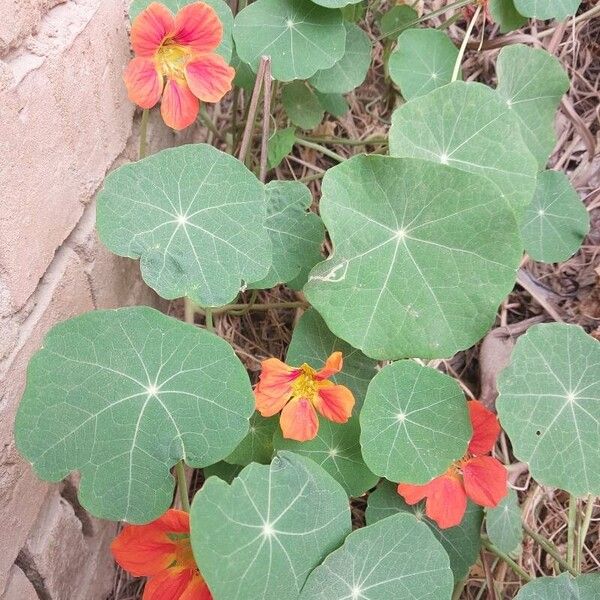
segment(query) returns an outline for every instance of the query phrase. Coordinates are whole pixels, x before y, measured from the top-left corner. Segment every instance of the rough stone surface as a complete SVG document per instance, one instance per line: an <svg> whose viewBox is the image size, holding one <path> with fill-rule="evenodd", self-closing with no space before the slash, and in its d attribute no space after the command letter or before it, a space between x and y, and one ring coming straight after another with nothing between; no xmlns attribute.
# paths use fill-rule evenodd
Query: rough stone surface
<svg viewBox="0 0 600 600"><path fill-rule="evenodd" d="M10 570L6 587L4 593L0 596L0 600L39 600L39 597L35 589L23 571L16 564Z"/></svg>

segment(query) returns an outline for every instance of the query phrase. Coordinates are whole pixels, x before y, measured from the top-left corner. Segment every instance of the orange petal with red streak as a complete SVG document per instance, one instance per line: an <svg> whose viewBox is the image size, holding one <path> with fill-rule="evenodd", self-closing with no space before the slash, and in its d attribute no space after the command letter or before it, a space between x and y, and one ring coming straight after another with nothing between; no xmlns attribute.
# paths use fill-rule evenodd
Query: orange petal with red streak
<svg viewBox="0 0 600 600"><path fill-rule="evenodd" d="M480 401L469 401L467 404L473 431L472 437L467 450L472 454L478 455L490 453L498 438L500 431L500 427L496 415L485 407Z"/></svg>
<svg viewBox="0 0 600 600"><path fill-rule="evenodd" d="M223 35L223 26L215 10L210 6L202 2L196 2L183 7L177 14L175 18L175 31L173 38L175 43L191 48L194 53L209 53L216 49L221 42Z"/></svg>
<svg viewBox="0 0 600 600"><path fill-rule="evenodd" d="M169 79L166 84L162 98L161 107L161 114L165 123L170 127L176 130L180 130L192 124L196 119L199 109L199 101L193 94L185 82L180 82L173 79Z"/></svg>
<svg viewBox="0 0 600 600"><path fill-rule="evenodd" d="M340 385L336 385L324 381L319 384L316 398L314 400L317 411L326 418L337 423L346 423L351 416L355 401L353 394L347 387Z"/></svg>
<svg viewBox="0 0 600 600"><path fill-rule="evenodd" d="M191 90L201 101L208 102L219 102L227 92L231 90L235 71L222 57L216 54L209 54L202 56L196 57L187 64L185 68L186 79Z"/></svg>
<svg viewBox="0 0 600 600"><path fill-rule="evenodd" d="M159 574L149 579L144 589L142 600L180 600L194 579L195 569L183 569L171 568L163 571Z"/></svg>
<svg viewBox="0 0 600 600"><path fill-rule="evenodd" d="M155 54L165 39L173 34L175 27L175 21L171 12L163 5L154 1L134 19L132 26L131 33L131 41L134 52L137 56L150 57Z"/></svg>
<svg viewBox="0 0 600 600"><path fill-rule="evenodd" d="M467 497L460 478L450 475L443 475L430 482L426 504L426 515L437 523L438 526L443 529L456 526L461 523L467 507Z"/></svg>
<svg viewBox="0 0 600 600"><path fill-rule="evenodd" d="M329 356L323 368L316 373L316 377L319 379L327 379L332 376L338 373L342 370L343 364L343 357L342 352L336 351Z"/></svg>
<svg viewBox="0 0 600 600"><path fill-rule="evenodd" d="M136 57L130 61L124 73L124 79L128 94L129 99L143 109L149 109L156 105L159 100L162 93L163 85L162 77L158 71L154 62L148 58Z"/></svg>
<svg viewBox="0 0 600 600"><path fill-rule="evenodd" d="M184 593L180 596L179 600L213 600L212 595L206 583L199 574L196 574L188 585Z"/></svg>
<svg viewBox="0 0 600 600"><path fill-rule="evenodd" d="M317 435L319 424L316 412L309 400L305 398L294 398L284 407L281 414L280 423L281 428L284 438L291 439L302 442L314 439Z"/></svg>
<svg viewBox="0 0 600 600"><path fill-rule="evenodd" d="M275 358L271 358L262 362L262 368L258 384L255 388L256 409L260 412L262 416L269 417L281 411L290 397L292 392L291 382L296 378L298 371L290 367L281 361Z"/></svg>
<svg viewBox="0 0 600 600"><path fill-rule="evenodd" d="M464 485L468 497L477 504L486 507L495 507L507 495L507 470L498 460L490 456L479 456L469 460L464 464L462 469L463 473Z"/></svg>
<svg viewBox="0 0 600 600"><path fill-rule="evenodd" d="M421 485L404 484L400 483L397 487L397 493L402 496L407 504L413 505L426 498L429 492L429 484Z"/></svg>

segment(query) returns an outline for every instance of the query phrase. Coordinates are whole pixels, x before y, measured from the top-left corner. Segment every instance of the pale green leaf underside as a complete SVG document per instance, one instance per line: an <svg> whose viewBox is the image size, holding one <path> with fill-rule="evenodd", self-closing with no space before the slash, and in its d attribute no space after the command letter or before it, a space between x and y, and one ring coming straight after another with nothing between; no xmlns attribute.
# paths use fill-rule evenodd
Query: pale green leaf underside
<svg viewBox="0 0 600 600"><path fill-rule="evenodd" d="M16 438L20 451L32 463L37 474L45 480L58 481L73 471L81 472L80 498L83 504L94 516L140 523L158 518L172 502L174 482L169 469L182 458L189 466L200 467L213 463L228 455L247 433L254 402L251 386L245 369L228 343L214 335L166 316L151 308L137 307L87 313L55 326L46 337L43 348L30 361L27 386L17 417Z"/></svg>
<svg viewBox="0 0 600 600"><path fill-rule="evenodd" d="M340 8L344 7L348 5L357 4L363 0L311 0L316 4L328 8Z"/></svg>
<svg viewBox="0 0 600 600"><path fill-rule="evenodd" d="M379 478L371 472L365 464L362 458L359 439L360 435L360 426L357 417L352 417L346 424L337 424L321 417L317 437L313 440L305 442L298 442L284 438L278 427L273 442L276 450L288 450L312 459L324 469L343 486L349 496L360 496L378 483Z"/></svg>
<svg viewBox="0 0 600 600"><path fill-rule="evenodd" d="M360 414L362 454L365 462L373 472L394 482L423 484L446 471L451 464L464 456L472 432L464 394L454 379L432 368L422 366L413 361L399 361L383 368L371 381L363 407Z"/></svg>
<svg viewBox="0 0 600 600"><path fill-rule="evenodd" d="M581 0L515 0L515 6L520 13L525 16L544 20L547 19L555 19L562 20L571 15L575 14L581 3Z"/></svg>
<svg viewBox="0 0 600 600"><path fill-rule="evenodd" d="M313 461L289 452L279 452L270 465L252 464L244 468L230 486L216 478L210 478L195 496L191 517L191 534L193 551L200 569L211 590L214 600L296 600L310 571L343 542L351 527L348 499L342 487Z"/></svg>
<svg viewBox="0 0 600 600"><path fill-rule="evenodd" d="M343 368L341 372L330 378L334 383L346 386L352 391L356 401L355 413L362 405L369 383L377 371L377 361L366 356L361 352L334 335L329 329L317 311L311 308L303 314L294 329L286 357L286 363L297 367L306 362L314 368L320 368L334 351L341 351L343 355Z"/></svg>
<svg viewBox="0 0 600 600"><path fill-rule="evenodd" d="M323 8L307 0L257 0L239 13L235 19L234 36L237 51L241 59L256 70L263 54L272 58L272 73L274 78L281 81L309 78L319 70L330 68L343 57L345 46L346 32L340 11Z"/></svg>
<svg viewBox="0 0 600 600"><path fill-rule="evenodd" d="M468 503L466 512L460 525L451 528L441 529L432 521L425 516L425 510L424 501L412 506L405 503L397 492L397 485L390 482L383 481L374 492L369 495L366 513L366 519L368 526L395 513L410 513L427 525L449 555L451 569L457 582L463 579L469 572L472 565L476 562L480 548L480 533L483 516L483 510L472 502Z"/></svg>
<svg viewBox="0 0 600 600"><path fill-rule="evenodd" d="M558 577L542 577L534 580L523 587L516 596L514 600L597 600L600 596L600 574L591 574L583 575L573 578L566 573Z"/></svg>
<svg viewBox="0 0 600 600"><path fill-rule="evenodd" d="M325 234L323 224L319 216L309 210L312 200L311 192L303 183L292 181L271 181L266 185L267 211L267 218L265 225L271 239L273 255L271 268L265 279L249 284L249 288L270 288L279 283L286 283L293 280L304 270L309 270L322 259L321 248Z"/></svg>
<svg viewBox="0 0 600 600"><path fill-rule="evenodd" d="M264 187L244 165L233 157L205 144L195 144L168 149L135 163L125 165L109 174L98 199L97 225L100 239L117 255L141 259L141 272L145 282L164 298L170 299L186 296L203 306L220 306L232 301L246 282L258 280L266 275L271 265L271 246L268 233L263 224L266 217Z"/></svg>
<svg viewBox="0 0 600 600"><path fill-rule="evenodd" d="M319 71L308 80L316 89L323 93L348 93L363 83L367 74L371 61L372 46L369 38L365 32L355 24L346 22L346 41L345 52L341 60L329 69Z"/></svg>
<svg viewBox="0 0 600 600"><path fill-rule="evenodd" d="M407 100L424 95L435 89L451 82L453 70L459 51L445 33L435 29L407 29L399 36L397 46L390 56L389 61L389 71L391 79L398 85L403 96Z"/></svg>
<svg viewBox="0 0 600 600"><path fill-rule="evenodd" d="M516 116L506 109L506 105L495 91L480 83L455 81L403 105L393 113L389 138L391 156L420 158L454 167L467 172L483 176L500 195L509 201L519 215L531 201L535 187L537 167L536 161L519 133L519 123Z"/></svg>
<svg viewBox="0 0 600 600"><path fill-rule="evenodd" d="M313 269L304 290L309 301L320 313L333 333L373 358L390 359L409 357L436 358L447 357L477 342L492 324L498 306L513 286L521 254L520 235L512 211L485 179L427 161L370 155L355 157L329 170L323 180L320 210L333 243L333 254Z"/></svg>
<svg viewBox="0 0 600 600"><path fill-rule="evenodd" d="M541 484L561 488L577 496L600 495L600 358L600 343L578 326L563 324L543 324L532 327L517 342L510 364L501 374L498 384L500 395L497 402L498 413L503 427L511 440L514 452L518 459L528 463L533 477Z"/></svg>
<svg viewBox="0 0 600 600"><path fill-rule="evenodd" d="M309 130L314 128L322 121L325 111L314 92L304 81L293 81L283 87L281 98L282 105L291 123L303 129Z"/></svg>
<svg viewBox="0 0 600 600"><path fill-rule="evenodd" d="M517 553L520 549L523 537L523 531L521 521L521 511L516 492L511 488L507 495L496 507L487 509L486 514L486 530L491 542L504 553L509 554Z"/></svg>
<svg viewBox="0 0 600 600"><path fill-rule="evenodd" d="M331 554L311 574L300 596L300 600L384 600L412 598L422 600L448 600L452 593L453 579L447 554L426 525L420 522L411 515L405 513L394 515L366 527L357 530L350 534L342 547Z"/></svg>
<svg viewBox="0 0 600 600"><path fill-rule="evenodd" d="M532 203L525 213L522 234L526 252L535 260L550 263L567 260L577 251L589 230L590 222L588 212L564 173L556 171L547 171L539 174L536 190Z"/></svg>
<svg viewBox="0 0 600 600"><path fill-rule="evenodd" d="M521 15L516 9L514 4L514 0L490 0L489 5L489 11L493 21L499 25L501 33L506 33L519 28L527 22L527 18Z"/></svg>
<svg viewBox="0 0 600 600"><path fill-rule="evenodd" d="M556 111L562 97L569 87L569 80L559 61L546 51L519 44L503 47L499 54L496 67L498 80L497 92L507 107L517 118L520 124L522 137L537 161L540 169L544 168L556 142L554 126Z"/></svg>
<svg viewBox="0 0 600 600"><path fill-rule="evenodd" d="M216 51L219 54L228 62L231 60L233 49L232 30L233 32L233 16L230 6L223 0L201 0L213 8L219 17L223 25L223 39ZM133 0L129 8L129 16L132 21L138 16L140 12L149 6L154 0ZM189 4L196 2L198 0L161 0L160 3L167 7L174 15L183 7Z"/></svg>
<svg viewBox="0 0 600 600"><path fill-rule="evenodd" d="M273 453L273 437L274 433L278 427L278 417L265 418L255 411L250 420L250 427L247 435L234 450L225 460L229 463L244 466L253 462L266 464L271 461Z"/></svg>

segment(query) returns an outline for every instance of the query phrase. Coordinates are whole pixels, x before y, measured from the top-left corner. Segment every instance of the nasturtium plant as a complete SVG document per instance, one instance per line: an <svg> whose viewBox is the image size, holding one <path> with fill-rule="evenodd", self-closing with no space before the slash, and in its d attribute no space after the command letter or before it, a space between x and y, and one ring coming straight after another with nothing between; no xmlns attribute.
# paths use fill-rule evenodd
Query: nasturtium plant
<svg viewBox="0 0 600 600"><path fill-rule="evenodd" d="M558 577L542 577L531 582L524 586L519 592L514 600L596 600L600 591L600 575L596 574L581 575L574 578L566 572Z"/></svg>
<svg viewBox="0 0 600 600"><path fill-rule="evenodd" d="M274 450L273 443L273 436L278 427L278 421L275 417L268 418L262 417L259 413L255 412L250 419L249 431L246 436L234 450L233 452L226 457L225 461L231 464L246 466L252 462L266 464L270 462L272 458Z"/></svg>
<svg viewBox="0 0 600 600"><path fill-rule="evenodd" d="M219 461L219 462L204 468L203 471L205 479L214 476L230 484L236 476L237 477L243 468L243 465L232 464L224 461Z"/></svg>
<svg viewBox="0 0 600 600"><path fill-rule="evenodd" d="M281 97L282 105L291 123L303 129L310 130L314 128L322 121L325 111L313 90L304 81L293 81L283 87Z"/></svg>
<svg viewBox="0 0 600 600"><path fill-rule="evenodd" d="M326 94L333 93L341 94L349 92L363 83L371 63L372 45L368 36L360 27L352 23L345 22L346 32L346 45L343 57L329 69L319 71L308 80L319 91Z"/></svg>
<svg viewBox="0 0 600 600"><path fill-rule="evenodd" d="M258 0L248 6L236 16L234 24L234 38L238 55L256 71L262 56L270 56L272 63L272 76L279 81L291 81L297 79L307 79L320 70L330 68L343 57L345 49L346 31L340 10L320 7L309 0Z"/></svg>
<svg viewBox="0 0 600 600"><path fill-rule="evenodd" d="M265 225L272 243L272 265L266 277L260 281L249 284L249 288L270 288L279 283L286 283L295 279L304 270L309 270L322 259L321 250L325 233L320 217L309 210L312 202L312 196L309 189L303 183L290 181L270 181L265 188L267 207L267 217Z"/></svg>
<svg viewBox="0 0 600 600"><path fill-rule="evenodd" d="M427 161L371 155L355 157L327 171L322 184L321 215L333 243L333 254L313 269L304 290L308 299L320 313L333 333L375 359L391 359L409 357L433 358L449 356L477 342L485 333L494 319L497 307L513 286L521 255L520 234L511 208L499 195L497 188L478 176Z"/></svg>
<svg viewBox="0 0 600 600"><path fill-rule="evenodd" d="M422 600L449 600L452 594L453 580L447 554L427 526L408 513L394 515L355 531L348 536L343 546L331 554L310 575L300 595L300 600L349 600L354 599L385 600L405 598L418 598Z"/></svg>
<svg viewBox="0 0 600 600"><path fill-rule="evenodd" d="M536 191L532 202L525 212L522 228L522 235L526 252L534 260L550 263L566 260L572 256L580 246L589 229L590 221L588 213L580 198L564 173L557 171L545 171L538 175Z"/></svg>
<svg viewBox="0 0 600 600"><path fill-rule="evenodd" d="M575 14L581 3L581 0L514 0L516 9L524 16L539 19L553 19L562 20L571 15Z"/></svg>
<svg viewBox="0 0 600 600"><path fill-rule="evenodd" d="M457 382L449 376L429 367L424 367L413 361L398 361L383 368L371 381L363 407L360 414L362 452L365 462L374 473L396 482L424 484L446 471L450 465L465 454L472 431L464 395Z"/></svg>
<svg viewBox="0 0 600 600"><path fill-rule="evenodd" d="M511 489L505 498L494 508L490 508L486 510L486 530L490 540L493 544L503 552L507 554L518 554L520 550L523 537L522 520L521 511L516 491Z"/></svg>
<svg viewBox="0 0 600 600"><path fill-rule="evenodd" d="M419 17L417 12L411 7L405 4L393 5L389 10L382 14L379 20L379 24L382 37L396 39L403 30L414 25Z"/></svg>
<svg viewBox="0 0 600 600"><path fill-rule="evenodd" d="M444 32L434 29L407 29L399 35L397 45L389 59L389 69L390 77L399 88L404 98L408 100L424 95L439 87L451 83L454 66L458 56L458 49Z"/></svg>
<svg viewBox="0 0 600 600"><path fill-rule="evenodd" d="M497 407L500 420L512 443L514 453L517 458L528 463L532 475L541 484L559 487L576 496L600 495L600 360L600 343L578 326L559 323L534 325L517 341L509 366L501 373L498 383L499 395Z"/></svg>
<svg viewBox="0 0 600 600"><path fill-rule="evenodd" d="M313 461L293 453L281 451L269 465L250 464L229 485L215 477L209 478L194 499L191 515L191 531L192 547L199 567L211 590L214 600L245 600L249 598L296 600L310 572L331 552L341 545L350 530L350 514L347 495L339 484Z"/></svg>
<svg viewBox="0 0 600 600"><path fill-rule="evenodd" d="M318 5L328 8L342 8L347 6L356 4L363 1L361 0L310 0Z"/></svg>
<svg viewBox="0 0 600 600"><path fill-rule="evenodd" d="M473 503L469 502L466 512L460 525L445 529L439 528L436 523L425 516L425 508L423 502L411 506L406 503L398 493L396 484L386 481L382 481L374 492L369 495L366 516L367 526L398 513L409 513L426 524L447 552L450 562L450 566L456 583L466 577L470 569L477 559L481 545L480 538L481 526L483 518L483 509Z"/></svg>
<svg viewBox="0 0 600 600"><path fill-rule="evenodd" d="M527 18L520 14L515 7L514 0L489 0L488 5L489 10L492 20L499 25L500 31L502 33L506 33L514 30L522 26L527 22Z"/></svg>
<svg viewBox="0 0 600 600"><path fill-rule="evenodd" d="M359 496L375 486L379 480L378 476L374 475L365 464L361 454L360 439L360 428L358 417L354 416L345 424L337 424L322 418L320 419L319 430L315 439L307 442L298 442L284 438L280 430L276 431L273 443L276 450L287 450L307 457L315 461L335 479L341 484L349 496Z"/></svg>
<svg viewBox="0 0 600 600"><path fill-rule="evenodd" d="M93 311L56 325L45 338L44 346L34 357L29 366L27 387L16 419L15 434L19 449L42 478L56 482L76 470L81 473L80 496L82 504L98 517L142 523L160 516L169 506L173 498L174 481L169 469L181 460L194 467L203 467L226 457L247 433L253 406L252 392L246 371L228 343L212 333L190 326L146 306L104 311Z"/></svg>
<svg viewBox="0 0 600 600"><path fill-rule="evenodd" d="M497 92L506 105L517 118L520 124L522 137L531 152L537 159L539 168L543 169L556 142L554 123L556 111L562 97L569 87L569 80L559 61L546 51L532 48L519 44L503 47L499 54L496 67L498 81Z"/></svg>
<svg viewBox="0 0 600 600"><path fill-rule="evenodd" d="M342 117L349 111L349 105L344 95L332 93L330 94L324 94L315 89L315 93L325 111L336 117Z"/></svg>
<svg viewBox="0 0 600 600"><path fill-rule="evenodd" d="M394 156L420 158L484 177L487 181L487 187L495 190L498 195L509 201L519 216L532 200L536 184L537 162L519 132L520 123L515 114L507 110L506 104L495 91L480 83L455 81L441 88L436 89L399 107L393 114L390 132L390 154Z"/></svg>
<svg viewBox="0 0 600 600"><path fill-rule="evenodd" d="M271 243L265 226L266 207L264 186L240 161L206 144L197 144L164 150L140 161L123 166L110 173L98 198L97 221L99 236L106 246L117 255L140 259L142 275L147 284L163 297L169 299L186 296L203 306L220 306L233 300L245 284L265 278L271 266Z"/></svg>
<svg viewBox="0 0 600 600"><path fill-rule="evenodd" d="M277 167L290 152L291 152L296 141L296 131L294 127L288 127L274 131L268 141L268 153L267 155L268 165L270 169Z"/></svg>

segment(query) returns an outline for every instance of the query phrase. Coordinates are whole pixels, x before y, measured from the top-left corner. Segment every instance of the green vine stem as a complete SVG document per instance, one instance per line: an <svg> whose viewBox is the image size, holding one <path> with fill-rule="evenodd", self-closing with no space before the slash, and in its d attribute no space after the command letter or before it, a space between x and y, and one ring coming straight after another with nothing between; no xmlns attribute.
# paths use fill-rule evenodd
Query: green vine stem
<svg viewBox="0 0 600 600"><path fill-rule="evenodd" d="M289 302L260 303L249 305L245 303L231 304L215 309L209 309L197 307L196 310L206 316L210 312L211 316L224 314L233 311L238 311L245 310L246 312L253 311L262 311L286 309L308 308L308 303L304 301L291 301Z"/></svg>
<svg viewBox="0 0 600 600"><path fill-rule="evenodd" d="M595 497L590 494L587 499L586 508L579 532L576 562L576 567L578 571L581 567L581 565L583 558L583 552L588 531L590 526L595 504Z"/></svg>
<svg viewBox="0 0 600 600"><path fill-rule="evenodd" d="M206 329L209 331L214 333L215 331L214 321L213 316L214 312L212 308L208 308L204 310Z"/></svg>
<svg viewBox="0 0 600 600"><path fill-rule="evenodd" d="M578 501L577 497L572 494L569 495L568 519L567 542L567 562L570 568L574 569L575 562L574 558L575 556L574 552L575 546L576 526Z"/></svg>
<svg viewBox="0 0 600 600"><path fill-rule="evenodd" d="M149 109L144 109L142 113L140 128L139 151L139 159L145 158L147 151L147 132L149 116Z"/></svg>
<svg viewBox="0 0 600 600"><path fill-rule="evenodd" d="M199 116L202 123L208 129L212 132L216 139L220 139L222 134L215 125L207 111L204 103L202 103L200 107Z"/></svg>
<svg viewBox="0 0 600 600"><path fill-rule="evenodd" d="M562 556L554 544L522 522L522 527L529 537L530 537L550 555L565 570L575 576L579 573L569 565Z"/></svg>
<svg viewBox="0 0 600 600"><path fill-rule="evenodd" d="M453 71L451 80L452 82L457 81L460 70L460 68L469 39L470 38L475 24L481 12L482 6L483 5L479 4L469 24L467 29L456 60Z"/></svg>
<svg viewBox="0 0 600 600"><path fill-rule="evenodd" d="M188 489L188 484L185 471L185 465L183 461L179 461L175 466L176 471L177 483L178 491L182 508L186 512L190 512L190 503Z"/></svg>
<svg viewBox="0 0 600 600"><path fill-rule="evenodd" d="M339 163L344 162L346 159L340 155L328 149L321 145L307 140L302 138L297 137L295 141L296 144L318 151Z"/></svg>
<svg viewBox="0 0 600 600"><path fill-rule="evenodd" d="M503 552L492 543L487 536L481 536L481 540L484 547L490 552L495 555L504 562L522 579L526 582L530 582L533 578L520 566L512 559L507 554Z"/></svg>
<svg viewBox="0 0 600 600"><path fill-rule="evenodd" d="M349 139L337 137L329 137L325 136L321 137L317 136L304 136L298 137L297 135L297 140L307 141L315 143L336 145L357 146L374 145L372 146L383 145L388 146L388 139L381 136L374 136L370 138L362 139Z"/></svg>
<svg viewBox="0 0 600 600"><path fill-rule="evenodd" d="M189 298L185 297L184 300L184 318L185 322L194 325L194 317L196 310L196 308L194 304Z"/></svg>

